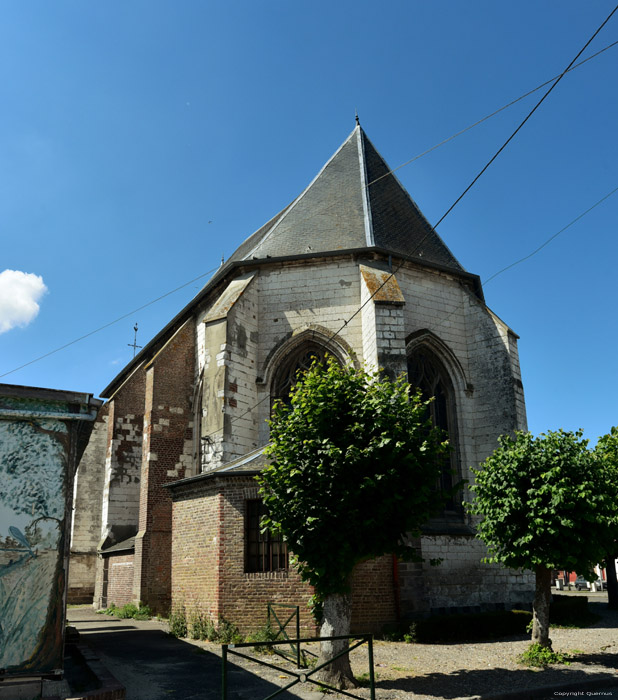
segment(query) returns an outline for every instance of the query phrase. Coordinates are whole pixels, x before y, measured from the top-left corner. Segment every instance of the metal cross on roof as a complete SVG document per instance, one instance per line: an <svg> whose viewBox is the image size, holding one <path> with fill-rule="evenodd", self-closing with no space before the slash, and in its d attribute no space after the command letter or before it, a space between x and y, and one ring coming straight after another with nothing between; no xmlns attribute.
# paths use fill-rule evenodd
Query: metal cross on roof
<svg viewBox="0 0 618 700"><path fill-rule="evenodd" d="M132 344L128 344L128 346L133 347L134 351L133 357L134 356L135 358L136 352L136 351L139 347L140 349L144 346L137 345L137 340L138 324L136 323L134 327L134 334L135 332L134 339L134 343Z"/></svg>

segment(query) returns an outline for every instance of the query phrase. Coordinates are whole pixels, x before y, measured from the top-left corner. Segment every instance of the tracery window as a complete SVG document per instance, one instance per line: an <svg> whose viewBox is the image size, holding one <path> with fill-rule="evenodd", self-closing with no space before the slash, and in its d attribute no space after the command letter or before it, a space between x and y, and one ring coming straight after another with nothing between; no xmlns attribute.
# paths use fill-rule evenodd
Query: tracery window
<svg viewBox="0 0 618 700"><path fill-rule="evenodd" d="M298 349L290 354L280 365L273 380L271 387L271 407L275 400L280 399L287 403L289 396L290 391L298 379L298 373L309 369L314 360L322 361L325 359L327 352L325 348L317 343L311 342L304 344Z"/></svg>
<svg viewBox="0 0 618 700"><path fill-rule="evenodd" d="M439 487L445 491L450 490L456 482L459 471L459 456L454 395L452 384L446 371L437 358L427 348L421 347L414 350L408 358L408 380L411 386L420 388L424 400L434 397L428 409L433 424L446 432L452 449L449 455L445 458L440 477ZM461 504L458 499L451 497L446 503L445 508L446 512L461 514Z"/></svg>
<svg viewBox="0 0 618 700"><path fill-rule="evenodd" d="M288 569L288 556L287 547L280 537L273 536L269 531L262 533L260 523L262 516L266 514L266 508L260 499L246 500L245 537L245 546L246 550L245 567L245 572L264 572Z"/></svg>

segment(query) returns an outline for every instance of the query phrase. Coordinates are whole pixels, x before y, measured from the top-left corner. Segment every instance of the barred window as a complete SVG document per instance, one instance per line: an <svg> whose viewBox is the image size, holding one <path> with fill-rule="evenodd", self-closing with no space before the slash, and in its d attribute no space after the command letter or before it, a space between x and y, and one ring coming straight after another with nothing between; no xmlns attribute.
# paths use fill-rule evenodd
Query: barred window
<svg viewBox="0 0 618 700"><path fill-rule="evenodd" d="M245 540L246 549L245 572L262 572L282 570L288 569L288 556L287 547L280 537L275 537L269 532L261 533L260 528L260 521L262 516L266 514L266 508L260 499L246 500Z"/></svg>

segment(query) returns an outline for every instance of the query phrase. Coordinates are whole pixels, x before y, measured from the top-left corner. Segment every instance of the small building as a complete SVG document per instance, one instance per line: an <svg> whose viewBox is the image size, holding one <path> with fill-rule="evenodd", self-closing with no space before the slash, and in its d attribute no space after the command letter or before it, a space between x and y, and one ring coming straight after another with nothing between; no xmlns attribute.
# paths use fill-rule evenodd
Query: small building
<svg viewBox="0 0 618 700"><path fill-rule="evenodd" d="M258 524L262 510L254 477L263 465L262 447L268 442L268 419L273 399L286 397L298 370L328 353L340 362L385 369L392 377L403 373L428 396L434 396L433 421L448 431L454 450L441 478L446 489L454 478L473 479L471 471L497 447L497 436L527 427L516 334L487 307L479 277L465 270L391 171L362 128L358 125L307 188L292 202L245 241L199 293L111 382L102 394L107 399L79 470L75 535L83 561L98 559L94 604L99 608L121 600L142 601L159 610L176 606L235 623L245 630L262 625L267 601L303 605L313 592L300 581L282 544L260 534ZM394 620L435 611L471 610L527 604L534 588L528 575L481 563L486 553L459 498L428 524L416 545L425 560L442 559L441 567L401 563L388 556L357 567L353 597L353 626L375 630ZM88 523L79 519L79 502L88 514Z"/></svg>
<svg viewBox="0 0 618 700"><path fill-rule="evenodd" d="M72 509L73 477L102 402L87 394L30 387L0 384L0 672L4 678L46 676L62 672L67 573Z"/></svg>

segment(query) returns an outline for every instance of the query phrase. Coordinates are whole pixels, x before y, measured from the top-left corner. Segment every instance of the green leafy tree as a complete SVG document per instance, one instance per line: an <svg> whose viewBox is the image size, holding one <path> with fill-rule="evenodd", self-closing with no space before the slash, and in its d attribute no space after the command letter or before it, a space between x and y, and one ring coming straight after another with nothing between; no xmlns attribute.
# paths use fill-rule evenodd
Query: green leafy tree
<svg viewBox="0 0 618 700"><path fill-rule="evenodd" d="M605 478L618 489L618 427L612 427L609 433L599 438L595 451L600 465L606 474ZM612 609L618 609L618 585L615 561L618 556L618 526L612 533L604 561L607 577L608 607ZM613 503L618 504L618 494Z"/></svg>
<svg viewBox="0 0 618 700"><path fill-rule="evenodd" d="M594 581L593 567L606 554L609 529L616 518L615 485L608 483L581 431L575 433L559 430L534 437L529 433L517 432L514 437L504 436L500 438L500 446L482 465L481 470L475 470L474 499L470 507L471 513L482 516L477 533L487 546L489 554L487 561L499 563L511 568L533 570L537 579L533 609L532 642L551 648L549 633L549 610L552 568L573 570Z"/></svg>
<svg viewBox="0 0 618 700"><path fill-rule="evenodd" d="M350 628L350 577L355 564L390 552L408 560L416 558L414 549L406 543L408 534L417 535L421 526L442 506L443 498L436 489L448 446L441 431L433 428L428 418L427 404L418 394L410 395L409 386L402 377L393 383L380 374L341 366L331 357L322 364L316 363L302 375L291 391L289 405L280 402L275 406L270 426L271 444L266 450L271 462L261 473L261 494L269 514L263 525L284 537L293 553L300 577L314 587L316 600L322 607L321 637L347 635ZM329 665L322 675L323 682L341 688L353 686L353 678L346 654ZM347 643L322 642L322 658L324 662L346 647Z"/></svg>

